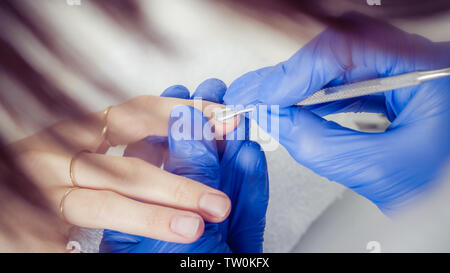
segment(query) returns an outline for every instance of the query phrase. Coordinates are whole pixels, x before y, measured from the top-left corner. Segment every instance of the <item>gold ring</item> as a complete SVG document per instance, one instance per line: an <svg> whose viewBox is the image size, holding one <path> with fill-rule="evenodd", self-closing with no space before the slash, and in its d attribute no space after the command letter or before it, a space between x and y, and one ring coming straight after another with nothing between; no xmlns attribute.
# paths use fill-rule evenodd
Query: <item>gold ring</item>
<svg viewBox="0 0 450 273"><path fill-rule="evenodd" d="M74 164L78 156L85 152L88 153L92 153L88 150L82 150L73 156L70 162L70 176L71 182L74 187L79 187L79 185L76 181L75 177L74 176Z"/></svg>
<svg viewBox="0 0 450 273"><path fill-rule="evenodd" d="M113 106L110 106L106 108L103 113L104 117L103 119L104 121L104 126L102 130L101 137L102 138L103 138L106 144L111 147L113 146L109 140L108 139L107 132L108 134L108 124L107 119L110 111L112 107Z"/></svg>
<svg viewBox="0 0 450 273"><path fill-rule="evenodd" d="M72 187L67 190L63 196L60 202L60 212L62 217L65 222L69 223L66 218L64 212L64 204L67 197L73 190L78 189L80 188L78 187Z"/></svg>

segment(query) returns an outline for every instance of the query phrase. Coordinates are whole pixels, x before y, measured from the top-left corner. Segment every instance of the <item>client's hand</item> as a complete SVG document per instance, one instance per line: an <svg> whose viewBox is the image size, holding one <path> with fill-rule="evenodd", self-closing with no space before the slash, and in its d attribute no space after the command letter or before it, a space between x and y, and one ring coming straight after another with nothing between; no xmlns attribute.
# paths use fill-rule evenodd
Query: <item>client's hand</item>
<svg viewBox="0 0 450 273"><path fill-rule="evenodd" d="M213 222L220 222L227 218L231 205L230 200L224 193L188 178L168 172L142 158L113 156L104 154L108 146L128 144L127 153L139 148L144 139L148 137L167 137L171 110L177 105L189 105L205 112L205 116L213 117L207 113L224 106L216 103L195 101L189 99L148 96L141 96L112 107L105 111L94 113L75 119L60 122L44 130L10 145L10 149L23 171L23 175L32 179L36 187L29 190L30 194L40 191L44 197L48 199L48 207L61 216L61 220L51 215L62 234L72 225L102 229L111 229L142 236L181 243L189 243L198 239L203 233L204 221ZM26 221L41 224L47 228L49 224L38 206L28 207L14 204L14 212ZM234 130L236 120L224 123L216 122L211 118L217 136ZM14 187L22 187L18 179L9 179ZM146 154L157 154L158 148ZM186 229L189 224L192 232L187 234ZM61 243L66 243L63 237ZM86 150L92 152L79 152Z"/></svg>
<svg viewBox="0 0 450 273"><path fill-rule="evenodd" d="M208 121L200 111L188 106L181 106L174 109L169 124L168 140L162 138L157 139L153 138L144 143L139 144L140 149L131 147L127 152L151 162L158 164L158 159L154 155L149 155L144 153L150 146L152 151L159 148L158 156L165 154L164 169L174 174L180 175L201 182L210 187L218 189L227 194L233 203L228 219L220 223L206 223L203 236L193 243L187 244L173 243L132 235L106 229L100 247L100 252L261 252L265 225L265 215L268 202L268 176L265 156L258 144L248 140L248 121L240 123L238 129L226 136L228 140L234 132L234 140L217 141L206 135L205 130L200 131L201 140L194 140L194 134L200 133L184 128L180 138L177 124L202 124L202 130ZM227 87L219 80L212 79L206 81L199 86L193 96L206 100L220 103ZM189 98L189 91L181 86L175 86L166 90L162 95L182 98ZM172 223L182 228L185 224L181 218L179 222ZM193 232L187 228L186 233ZM168 151L164 152L167 147L168 142Z"/></svg>

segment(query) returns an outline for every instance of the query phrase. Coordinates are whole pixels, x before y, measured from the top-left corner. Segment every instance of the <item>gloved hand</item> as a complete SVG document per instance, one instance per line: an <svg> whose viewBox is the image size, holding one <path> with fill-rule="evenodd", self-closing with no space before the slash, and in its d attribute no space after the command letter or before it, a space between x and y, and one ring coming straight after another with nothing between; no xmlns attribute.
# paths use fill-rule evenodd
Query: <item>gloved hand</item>
<svg viewBox="0 0 450 273"><path fill-rule="evenodd" d="M344 185L370 200L387 214L414 199L416 195L431 184L450 154L450 78L442 78L415 86L362 97L333 102L307 107L292 106L318 90L324 87L415 71L450 67L450 42L434 43L422 37L404 32L388 24L357 14L347 15L355 29L351 32L344 33L332 28L321 33L286 61L274 66L247 73L233 82L227 91L224 100L227 105L253 105L257 104L280 105L279 122L279 136L274 135L297 162L309 168L320 175ZM367 133L348 129L321 117L326 115L340 112L372 112L385 114L391 123L388 129L381 133ZM270 108L266 111L253 114L267 114L272 119Z"/></svg>
<svg viewBox="0 0 450 273"><path fill-rule="evenodd" d="M160 151L167 147L164 165L164 169L178 175L184 176L220 190L227 194L233 203L229 217L221 223L205 223L204 234L196 242L189 244L171 243L105 229L99 252L261 252L265 225L265 215L268 202L268 181L267 166L265 156L257 143L249 141L247 133L244 140L207 140L203 136L201 140L177 140L170 129L168 139L152 137L149 141L152 148ZM215 79L211 79L202 83L197 89L193 96L214 102L223 103L223 98L226 88L224 83ZM178 117L173 116L170 121L169 128L177 121L183 121L186 125L190 119L191 125L195 121L205 124L209 121L196 109L189 107L188 111L189 115ZM161 95L189 99L189 92L184 86L173 86L164 91ZM248 120L242 120L239 125L248 127ZM177 107L171 113L178 112L185 110ZM148 161L155 162L154 158L147 158ZM156 152L160 156L165 152Z"/></svg>

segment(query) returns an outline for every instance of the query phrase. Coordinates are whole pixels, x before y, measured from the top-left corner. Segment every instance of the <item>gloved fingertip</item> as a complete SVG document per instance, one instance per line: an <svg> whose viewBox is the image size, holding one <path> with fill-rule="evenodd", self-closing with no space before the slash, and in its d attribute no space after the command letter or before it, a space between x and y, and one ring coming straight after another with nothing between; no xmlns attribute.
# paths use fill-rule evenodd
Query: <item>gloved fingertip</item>
<svg viewBox="0 0 450 273"><path fill-rule="evenodd" d="M273 67L267 67L254 71L248 72L231 83L225 94L223 98L225 105L242 105L246 106L250 104L256 104L261 103L262 100L260 91L260 87L261 80L269 74Z"/></svg>
<svg viewBox="0 0 450 273"><path fill-rule="evenodd" d="M184 99L188 99L190 98L190 94L188 89L185 86L181 85L174 85L169 87L162 92L161 97L170 97Z"/></svg>
<svg viewBox="0 0 450 273"><path fill-rule="evenodd" d="M237 171L251 177L246 180L251 180L259 185L255 187L256 191L262 193L268 200L268 186L267 163L266 157L264 152L259 144L253 141L246 141L242 144L241 148L236 156L235 166Z"/></svg>
<svg viewBox="0 0 450 273"><path fill-rule="evenodd" d="M219 79L214 78L210 78L202 82L197 88L192 96L192 98L200 98L204 100L222 104L223 102L223 97L227 89L227 87L225 83Z"/></svg>
<svg viewBox="0 0 450 273"><path fill-rule="evenodd" d="M257 143L253 141L245 141L242 145L237 155L237 165L241 166L243 170L244 169L247 169L249 163L255 166L261 167L261 165L266 165L266 160L264 152L262 150L261 146Z"/></svg>

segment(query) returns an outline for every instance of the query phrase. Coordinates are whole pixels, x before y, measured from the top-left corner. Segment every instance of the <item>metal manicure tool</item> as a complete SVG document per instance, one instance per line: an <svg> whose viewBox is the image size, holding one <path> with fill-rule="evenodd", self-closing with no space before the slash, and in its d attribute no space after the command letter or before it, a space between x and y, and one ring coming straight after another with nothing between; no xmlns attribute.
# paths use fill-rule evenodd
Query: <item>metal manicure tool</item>
<svg viewBox="0 0 450 273"><path fill-rule="evenodd" d="M351 98L387 91L406 87L415 86L427 81L437 79L443 77L450 76L450 67L444 69L424 71L413 72L392 76L353 83L321 89L295 105L301 106L312 105L328 102ZM241 110L234 110L227 108L216 111L214 118L218 121L224 121L244 113L251 112L257 108L252 107Z"/></svg>

